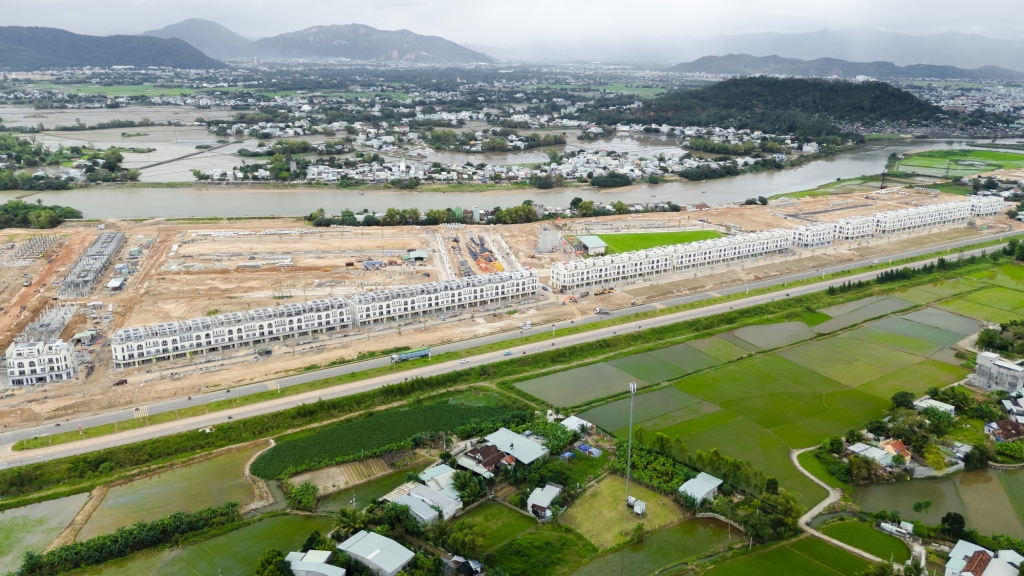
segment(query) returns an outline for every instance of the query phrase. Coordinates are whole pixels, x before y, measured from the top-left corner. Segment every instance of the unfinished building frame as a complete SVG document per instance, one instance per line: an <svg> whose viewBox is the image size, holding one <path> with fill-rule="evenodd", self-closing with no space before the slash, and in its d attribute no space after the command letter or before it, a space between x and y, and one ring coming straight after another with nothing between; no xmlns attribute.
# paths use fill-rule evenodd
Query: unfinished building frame
<svg viewBox="0 0 1024 576"><path fill-rule="evenodd" d="M62 282L58 296L66 298L86 297L94 291L105 268L124 245L126 241L125 233L118 232L104 232L98 236L82 257L77 261Z"/></svg>

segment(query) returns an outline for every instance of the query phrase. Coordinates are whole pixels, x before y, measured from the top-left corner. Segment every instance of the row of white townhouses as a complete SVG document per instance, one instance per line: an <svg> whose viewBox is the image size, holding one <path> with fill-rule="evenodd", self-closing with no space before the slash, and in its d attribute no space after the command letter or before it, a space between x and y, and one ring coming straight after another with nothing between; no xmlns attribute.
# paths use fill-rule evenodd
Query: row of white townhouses
<svg viewBox="0 0 1024 576"><path fill-rule="evenodd" d="M349 298L339 296L241 312L234 312L176 322L124 328L114 332L111 345L115 369L151 362L184 358L196 354L256 346L289 337L330 332L352 327L394 320L402 320L477 306L485 306L534 295L539 289L536 270L526 270L384 289L373 292L356 294Z"/></svg>
<svg viewBox="0 0 1024 576"><path fill-rule="evenodd" d="M769 256L795 248L811 249L831 245L837 241L849 242L878 235L888 235L942 226L965 224L970 218L995 215L1004 208L1000 197L972 197L965 201L917 207L878 213L870 217L853 217L830 223L818 223L800 226L791 230L777 229L632 252L557 263L552 266L550 284L553 289L564 292L588 287L634 281L657 275L720 265L738 260Z"/></svg>

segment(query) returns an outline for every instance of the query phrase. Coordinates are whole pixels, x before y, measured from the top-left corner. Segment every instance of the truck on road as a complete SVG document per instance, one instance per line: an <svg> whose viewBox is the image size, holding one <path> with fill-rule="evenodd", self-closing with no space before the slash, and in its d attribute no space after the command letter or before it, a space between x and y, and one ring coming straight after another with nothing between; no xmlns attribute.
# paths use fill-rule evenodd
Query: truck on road
<svg viewBox="0 0 1024 576"><path fill-rule="evenodd" d="M410 350L391 355L391 362L396 363L425 357L430 358L430 348L427 347L411 350Z"/></svg>
<svg viewBox="0 0 1024 576"><path fill-rule="evenodd" d="M602 315L607 315L611 312L609 308L602 308L598 307L600 308L595 308L595 314Z"/></svg>

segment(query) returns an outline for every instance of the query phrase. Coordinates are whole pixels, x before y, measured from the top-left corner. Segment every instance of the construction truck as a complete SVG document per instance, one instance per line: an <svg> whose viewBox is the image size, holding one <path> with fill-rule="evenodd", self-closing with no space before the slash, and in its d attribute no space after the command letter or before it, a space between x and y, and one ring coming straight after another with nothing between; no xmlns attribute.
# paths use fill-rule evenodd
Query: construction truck
<svg viewBox="0 0 1024 576"><path fill-rule="evenodd" d="M611 312L609 308L602 308L598 307L600 308L595 308L595 314L602 315L607 315Z"/></svg>
<svg viewBox="0 0 1024 576"><path fill-rule="evenodd" d="M395 363L426 357L430 358L430 348L428 347L410 350L391 355L391 362Z"/></svg>

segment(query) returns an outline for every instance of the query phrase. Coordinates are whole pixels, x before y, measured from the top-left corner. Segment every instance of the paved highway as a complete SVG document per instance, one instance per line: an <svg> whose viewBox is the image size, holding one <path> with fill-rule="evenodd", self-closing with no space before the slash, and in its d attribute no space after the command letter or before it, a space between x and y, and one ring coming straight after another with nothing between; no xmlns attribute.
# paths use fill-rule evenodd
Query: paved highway
<svg viewBox="0 0 1024 576"><path fill-rule="evenodd" d="M364 392L408 378L432 376L458 369L460 364L454 361L417 368L250 405L68 444L16 453L9 448L15 441L40 435L96 426L130 419L136 416L134 407L62 421L59 427L49 424L0 433L0 468L12 467L86 452L225 422L230 418L241 418L273 412L306 403ZM593 341L623 332L658 326L715 314L733 309L753 306L778 299L823 290L838 281L833 279L797 287L787 291L759 295L587 332L562 336L537 344L520 345L509 348L513 357L541 350ZM142 408L150 415L265 391L276 387L286 387L326 378L388 365L389 359L380 358L194 396L161 401ZM634 314L759 288L775 286L832 273L856 269L872 263L871 259L745 284L708 293L699 293L662 301L656 304L625 308L604 316L591 316L578 321L584 323ZM434 353L463 350L477 346L521 338L521 332L513 331L432 347ZM983 240L977 237L892 255L893 261L947 250L951 251ZM471 357L470 364L477 365L505 360L504 350ZM842 281L873 280L879 269L846 277ZM990 236L986 239L1000 239L1024 233L1020 231ZM964 252L967 256L981 253L982 249ZM540 332L550 327L534 327ZM932 260L912 264L916 267ZM991 251L999 247L987 247Z"/></svg>

